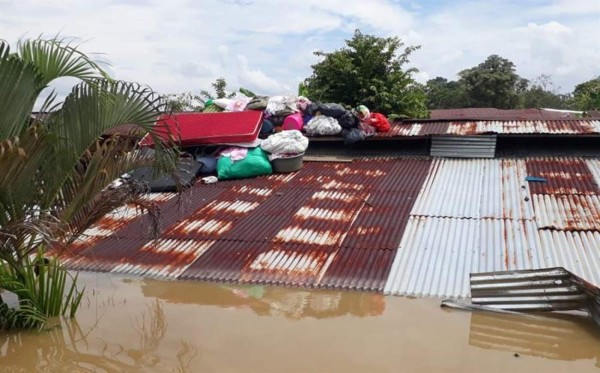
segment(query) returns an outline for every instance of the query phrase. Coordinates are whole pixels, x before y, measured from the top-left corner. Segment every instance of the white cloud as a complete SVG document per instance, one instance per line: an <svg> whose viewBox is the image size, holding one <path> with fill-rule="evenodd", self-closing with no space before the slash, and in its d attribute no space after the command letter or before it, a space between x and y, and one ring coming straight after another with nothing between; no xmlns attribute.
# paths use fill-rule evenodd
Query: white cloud
<svg viewBox="0 0 600 373"><path fill-rule="evenodd" d="M275 92L283 87L277 82L277 81L271 78L259 69L251 69L246 57L241 55L237 55L237 76L240 83L252 90L256 90L260 92Z"/></svg>
<svg viewBox="0 0 600 373"><path fill-rule="evenodd" d="M600 13L600 0L560 0L533 3L461 1L426 4L407 1L374 0L370 1L312 0L283 2L278 0L207 0L200 3L186 0L162 1L158 0L128 1L99 0L87 2L73 0L19 1L0 0L0 35L13 44L23 35L34 37L42 33L49 35L76 36L86 41L82 47L85 52L103 52L111 64L110 69L117 78L145 83L162 93L205 90L218 77L225 77L231 89L242 86L269 94L281 93L289 87L295 88L298 82L311 74L310 66L317 61L313 50L329 51L342 47L355 28L380 36L398 35L409 44L420 44L424 47L411 56L412 64L422 70L416 77L420 82L440 75L452 79L460 70L474 66L494 52L515 62L519 74L530 79L543 73L550 74L564 91L570 91L575 84L592 78L600 73L600 44L596 38Z"/></svg>

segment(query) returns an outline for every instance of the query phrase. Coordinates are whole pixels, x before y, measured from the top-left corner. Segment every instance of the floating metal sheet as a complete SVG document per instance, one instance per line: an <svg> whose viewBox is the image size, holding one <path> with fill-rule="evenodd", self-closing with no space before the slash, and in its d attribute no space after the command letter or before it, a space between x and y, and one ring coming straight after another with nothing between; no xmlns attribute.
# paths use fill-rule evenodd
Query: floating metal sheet
<svg viewBox="0 0 600 373"><path fill-rule="evenodd" d="M482 305L487 307L513 311L548 311L582 309L586 306L587 295L570 282L571 274L562 268L543 269L524 271L491 272L483 273L474 273L470 275L471 297L473 304Z"/></svg>
<svg viewBox="0 0 600 373"><path fill-rule="evenodd" d="M533 194L533 201L538 224L540 228L547 228L570 231L579 230L600 230L600 196L594 195L564 195L542 194Z"/></svg>
<svg viewBox="0 0 600 373"><path fill-rule="evenodd" d="M478 136L432 136L430 154L433 157L472 158L494 158L496 146L496 135L480 135Z"/></svg>
<svg viewBox="0 0 600 373"><path fill-rule="evenodd" d="M525 181L526 171L524 161L515 159L471 160L438 159L434 161L433 165L410 215L464 218L500 218L533 219L533 209L529 198L529 186Z"/></svg>
<svg viewBox="0 0 600 373"><path fill-rule="evenodd" d="M587 165L585 160L581 158L534 158L526 161L528 175L544 178L548 182L529 182L532 194L572 194L595 195L600 195L600 190L593 175Z"/></svg>

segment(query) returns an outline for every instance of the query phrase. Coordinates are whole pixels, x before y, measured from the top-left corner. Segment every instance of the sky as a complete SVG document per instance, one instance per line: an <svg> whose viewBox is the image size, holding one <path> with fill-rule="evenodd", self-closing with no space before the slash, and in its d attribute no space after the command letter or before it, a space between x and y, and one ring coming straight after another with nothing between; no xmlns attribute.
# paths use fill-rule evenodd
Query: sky
<svg viewBox="0 0 600 373"><path fill-rule="evenodd" d="M542 74L549 74L559 92L571 92L575 85L600 75L600 0L490 0L486 1L380 0L303 0L295 1L263 0L93 0L0 0L0 37L14 46L19 39L58 35L81 43L80 49L107 63L106 67L114 78L147 84L159 93L198 92L209 87L216 78L225 77L231 90L243 87L265 95L297 93L298 83L310 75L318 59L312 52L319 50L328 52L341 48L357 28L364 33L382 37L397 36L407 45L421 45L421 49L411 55L410 64L420 70L414 77L422 83L439 75L453 81L461 70L475 66L494 53L515 62L518 75L531 80ZM56 89L67 92L71 82L57 82Z"/></svg>

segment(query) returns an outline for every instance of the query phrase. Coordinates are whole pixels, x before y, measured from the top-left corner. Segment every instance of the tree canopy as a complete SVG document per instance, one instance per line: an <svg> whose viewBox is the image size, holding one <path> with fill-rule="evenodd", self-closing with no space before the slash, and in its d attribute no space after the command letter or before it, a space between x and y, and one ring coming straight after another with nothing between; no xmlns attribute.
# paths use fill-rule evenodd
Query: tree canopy
<svg viewBox="0 0 600 373"><path fill-rule="evenodd" d="M519 100L519 96L527 87L527 81L516 74L514 63L497 55L491 55L485 61L474 67L464 70L459 73L460 80L459 81L464 87L469 99L469 106L474 107L492 107L502 109L510 109L518 106Z"/></svg>
<svg viewBox="0 0 600 373"><path fill-rule="evenodd" d="M573 91L572 100L572 105L579 110L600 110L600 76L595 78L577 85Z"/></svg>
<svg viewBox="0 0 600 373"><path fill-rule="evenodd" d="M325 102L335 102L351 106L363 104L372 110L388 114L399 114L414 117L426 117L428 113L426 106L426 97L421 85L414 80L413 76L418 70L414 68L406 68L410 54L421 47L415 46L404 47L404 43L397 37L382 38L363 34L357 29L352 38L346 41L346 46L332 52L314 52L323 60L312 66L313 74L303 82L310 99Z"/></svg>

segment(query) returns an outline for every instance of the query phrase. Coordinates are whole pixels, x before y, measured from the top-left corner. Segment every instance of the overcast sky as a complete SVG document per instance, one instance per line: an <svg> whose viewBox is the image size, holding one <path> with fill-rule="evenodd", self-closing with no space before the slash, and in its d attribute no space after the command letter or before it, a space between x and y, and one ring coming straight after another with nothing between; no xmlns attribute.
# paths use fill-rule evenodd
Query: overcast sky
<svg viewBox="0 0 600 373"><path fill-rule="evenodd" d="M18 39L40 35L74 37L83 42L82 51L103 53L99 58L109 61L111 74L119 79L144 83L162 93L197 91L208 87L217 77L224 76L232 88L243 87L265 94L296 92L298 83L311 74L311 65L317 61L312 52L316 50L332 51L342 46L357 27L364 33L380 36L398 36L409 45L422 45L422 49L412 54L411 63L420 70L416 77L420 83L439 75L454 80L458 71L477 65L491 54L498 54L515 62L519 75L531 80L543 73L550 75L561 92L570 92L576 84L600 76L600 0L444 1L420 0L306 0L290 1L268 0L128 0L124 1L108 0L0 0L0 37L14 45Z"/></svg>

